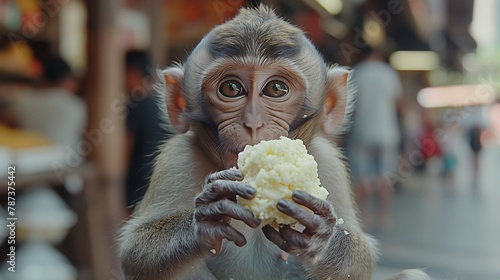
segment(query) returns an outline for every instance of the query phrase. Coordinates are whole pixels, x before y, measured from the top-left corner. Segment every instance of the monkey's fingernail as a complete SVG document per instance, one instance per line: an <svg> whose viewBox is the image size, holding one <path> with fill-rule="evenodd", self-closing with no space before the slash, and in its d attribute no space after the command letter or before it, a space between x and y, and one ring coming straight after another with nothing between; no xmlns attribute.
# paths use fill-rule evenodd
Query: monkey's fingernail
<svg viewBox="0 0 500 280"><path fill-rule="evenodd" d="M251 187L247 187L245 190L247 194L252 195L252 196L256 194L256 190L255 189Z"/></svg>
<svg viewBox="0 0 500 280"><path fill-rule="evenodd" d="M242 172L238 169L231 169L233 170L233 174L234 176L239 178L240 179L244 178L243 177L243 176Z"/></svg>
<svg viewBox="0 0 500 280"><path fill-rule="evenodd" d="M216 249L210 249L210 252L215 255L217 253Z"/></svg>
<svg viewBox="0 0 500 280"><path fill-rule="evenodd" d="M293 195L295 197L301 199L305 197L305 193L303 191L297 190L296 190Z"/></svg>
<svg viewBox="0 0 500 280"><path fill-rule="evenodd" d="M290 206L290 202L288 200L280 199L277 204L279 206L277 207L286 208Z"/></svg>

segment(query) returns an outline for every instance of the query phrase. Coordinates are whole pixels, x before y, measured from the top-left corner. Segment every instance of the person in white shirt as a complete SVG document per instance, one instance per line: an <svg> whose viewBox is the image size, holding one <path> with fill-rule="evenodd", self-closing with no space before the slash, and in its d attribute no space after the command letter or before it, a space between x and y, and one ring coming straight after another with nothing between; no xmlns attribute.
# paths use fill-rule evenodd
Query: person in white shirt
<svg viewBox="0 0 500 280"><path fill-rule="evenodd" d="M375 228L382 229L388 226L389 220L389 208L393 185L392 179L397 177L398 149L401 139L398 120L397 110L403 89L398 73L388 64L383 60L383 56L380 51L369 49L364 52L365 59L354 68L353 75L354 84L357 88L357 105L353 117L353 121L347 148L355 184L355 191L363 219L368 230ZM378 210L371 207L371 200L374 195L378 200ZM375 221L368 215L375 212L376 216Z"/></svg>

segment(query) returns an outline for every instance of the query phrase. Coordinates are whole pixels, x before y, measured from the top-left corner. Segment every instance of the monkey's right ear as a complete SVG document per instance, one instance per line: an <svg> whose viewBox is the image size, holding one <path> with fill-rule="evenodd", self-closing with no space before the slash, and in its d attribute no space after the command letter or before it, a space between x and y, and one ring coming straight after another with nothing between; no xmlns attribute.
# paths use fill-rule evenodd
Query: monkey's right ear
<svg viewBox="0 0 500 280"><path fill-rule="evenodd" d="M189 122L184 113L187 105L185 97L183 91L183 86L184 70L179 66L173 66L175 67L170 67L162 71L165 83L165 97L167 113L171 124L180 132L183 133L187 132L190 126Z"/></svg>

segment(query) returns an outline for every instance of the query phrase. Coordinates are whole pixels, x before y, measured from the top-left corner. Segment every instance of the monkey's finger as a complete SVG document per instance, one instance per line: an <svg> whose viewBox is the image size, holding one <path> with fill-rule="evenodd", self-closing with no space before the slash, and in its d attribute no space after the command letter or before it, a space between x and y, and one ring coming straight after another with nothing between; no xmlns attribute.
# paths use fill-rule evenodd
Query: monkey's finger
<svg viewBox="0 0 500 280"><path fill-rule="evenodd" d="M315 232L320 227L322 223L322 219L317 215L315 215L302 208L298 205L290 201L284 199L280 199L277 205L277 209L284 213L296 219L299 223L303 225L307 228L309 232Z"/></svg>
<svg viewBox="0 0 500 280"><path fill-rule="evenodd" d="M223 216L221 220L221 222L229 224L231 220L231 218L227 216Z"/></svg>
<svg viewBox="0 0 500 280"><path fill-rule="evenodd" d="M293 229L289 226L287 225L282 226L284 227L280 227L280 234L282 237L286 242L288 248L287 252L289 252L294 249L304 249L308 247L310 242L311 237L308 235L297 231Z"/></svg>
<svg viewBox="0 0 500 280"><path fill-rule="evenodd" d="M320 199L315 197L305 192L297 190L292 195L293 201L306 207L310 209L320 216L325 218L334 219L333 223L336 221L335 214L332 207L327 200Z"/></svg>
<svg viewBox="0 0 500 280"><path fill-rule="evenodd" d="M214 232L217 232L212 225L203 224L199 224L197 230L196 230L198 241L202 248L207 250L211 252L215 256L219 255L222 250L222 242L223 236L216 236Z"/></svg>
<svg viewBox="0 0 500 280"><path fill-rule="evenodd" d="M259 226L261 221L257 218L254 215L251 211L231 201L227 200L221 200L214 203L205 206L197 207L194 214L196 221L219 220L223 219L225 215L226 216L242 221L250 227L255 228Z"/></svg>
<svg viewBox="0 0 500 280"><path fill-rule="evenodd" d="M217 180L223 180L240 181L243 179L243 175L241 171L237 169L226 169L228 170L224 170L210 174L206 178L207 183L210 183Z"/></svg>
<svg viewBox="0 0 500 280"><path fill-rule="evenodd" d="M267 226L262 227L262 230L267 239L269 240L276 245L281 249L285 251L286 247L286 243L284 239L280 234L280 233L270 226L269 225L265 225Z"/></svg>
<svg viewBox="0 0 500 280"><path fill-rule="evenodd" d="M196 197L195 202L195 206L207 204L221 199L227 197L231 198L238 195L246 199L253 199L256 194L256 190L248 185L243 183L230 181L218 180L207 185L205 189Z"/></svg>
<svg viewBox="0 0 500 280"><path fill-rule="evenodd" d="M215 250L215 252L211 251L214 255L218 255L222 247L221 239L227 239L227 240L235 243L239 247L243 246L247 243L246 239L243 234L239 232L231 226L227 224L220 222L210 222L206 223L200 223L199 237L203 240L203 243L206 243L210 250Z"/></svg>
<svg viewBox="0 0 500 280"><path fill-rule="evenodd" d="M243 234L236 230L235 228L228 224L219 224L218 229L222 231L222 237L228 240L233 242L239 247L246 245L247 241Z"/></svg>

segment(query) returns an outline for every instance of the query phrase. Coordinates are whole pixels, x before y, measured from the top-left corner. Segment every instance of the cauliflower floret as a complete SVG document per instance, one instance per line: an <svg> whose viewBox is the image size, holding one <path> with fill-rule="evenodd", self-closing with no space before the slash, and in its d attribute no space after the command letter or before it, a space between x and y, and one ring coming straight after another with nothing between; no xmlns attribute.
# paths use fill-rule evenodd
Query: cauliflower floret
<svg viewBox="0 0 500 280"><path fill-rule="evenodd" d="M321 199L325 199L328 195L328 191L320 185L320 181L318 177L317 164L312 155L308 154L306 148L301 140L293 140L282 136L279 140L275 140L263 141L256 145L252 146L246 146L243 152L239 153L238 158L238 169L243 173L244 177L243 181L257 190L256 197L251 200L247 200L238 196L238 203L253 212L257 218L261 219L263 224L269 224L276 227L279 224L293 225L297 223L295 219L279 211L276 206L279 199L286 199L292 201L292 193L296 190L301 190Z"/></svg>

